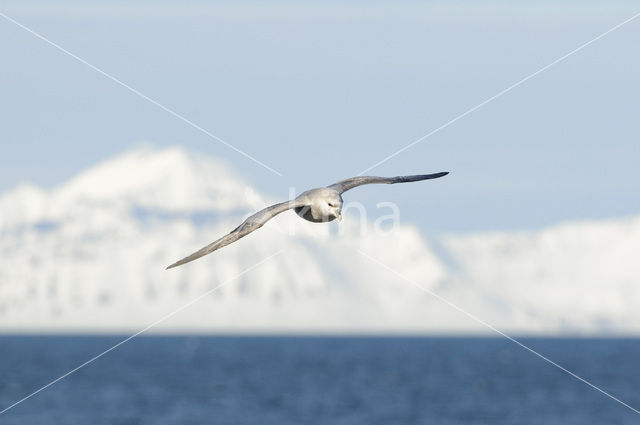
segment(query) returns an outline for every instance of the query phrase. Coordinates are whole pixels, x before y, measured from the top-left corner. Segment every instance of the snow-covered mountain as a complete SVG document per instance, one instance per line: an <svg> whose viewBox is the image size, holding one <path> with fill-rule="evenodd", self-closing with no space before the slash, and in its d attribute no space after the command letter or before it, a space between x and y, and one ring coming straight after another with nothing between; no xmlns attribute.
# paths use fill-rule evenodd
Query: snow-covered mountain
<svg viewBox="0 0 640 425"><path fill-rule="evenodd" d="M449 255L458 265L458 277L471 285L474 295L488 300L494 298L497 316L491 320L510 322L514 328L542 332L561 332L566 333L599 332L639 333L640 329L640 217L613 220L567 223L534 232L492 233L446 238L442 241Z"/></svg>
<svg viewBox="0 0 640 425"><path fill-rule="evenodd" d="M640 250L640 218L603 222L567 224L537 232L452 236L428 242L415 227L403 223L393 231L374 231L347 216L343 224L318 225L301 220L291 212L278 216L258 231L210 256L180 268L165 271L163 267L219 237L237 225L243 217L268 203L222 162L177 148L161 149L135 149L97 165L51 191L26 184L0 195L0 331L131 331L143 328L217 287L221 287L156 325L155 331L254 332L487 332L486 328L361 254L365 254L497 327L510 332L640 332L640 267L636 259ZM264 260L248 273L243 271Z"/></svg>

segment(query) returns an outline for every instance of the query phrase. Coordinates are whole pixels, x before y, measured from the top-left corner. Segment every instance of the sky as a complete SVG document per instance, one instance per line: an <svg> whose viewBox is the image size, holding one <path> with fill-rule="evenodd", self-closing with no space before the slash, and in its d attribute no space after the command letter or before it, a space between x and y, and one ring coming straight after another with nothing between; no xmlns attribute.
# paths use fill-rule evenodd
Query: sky
<svg viewBox="0 0 640 425"><path fill-rule="evenodd" d="M286 198L292 185L297 192L355 175L640 12L635 2L359 2L212 2L0 2L0 11L282 174L277 175L55 48L0 16L0 193L26 181L53 188L87 167L140 144L175 145L223 159L258 190L273 199ZM451 171L445 179L421 184L359 189L347 195L375 211L377 202L396 202L403 220L431 234L540 228L564 221L614 218L640 214L640 131L637 123L640 110L640 16L366 173L377 175L396 175Z"/></svg>

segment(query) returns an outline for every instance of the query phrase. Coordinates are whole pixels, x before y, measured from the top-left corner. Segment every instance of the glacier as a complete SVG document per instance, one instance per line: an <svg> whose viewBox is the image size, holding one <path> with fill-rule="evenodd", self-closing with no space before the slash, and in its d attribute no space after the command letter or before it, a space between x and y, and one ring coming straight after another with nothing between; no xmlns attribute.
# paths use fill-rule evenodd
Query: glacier
<svg viewBox="0 0 640 425"><path fill-rule="evenodd" d="M151 332L254 333L291 333L488 334L493 331L429 293L434 293L504 332L523 334L637 334L640 330L640 261L640 217L566 223L535 231L495 232L428 237L407 222L383 233L346 216L342 224L317 225L299 219L294 213L283 213L252 234L210 256L174 270L164 271L165 265L205 245L235 227L245 216L270 203L222 160L177 148L135 148L98 164L57 187L46 190L29 183L0 194L0 332L134 332L162 318L223 283L220 288L154 326ZM374 258L424 288L419 289L360 253ZM275 254L264 263L235 279L246 269Z"/></svg>

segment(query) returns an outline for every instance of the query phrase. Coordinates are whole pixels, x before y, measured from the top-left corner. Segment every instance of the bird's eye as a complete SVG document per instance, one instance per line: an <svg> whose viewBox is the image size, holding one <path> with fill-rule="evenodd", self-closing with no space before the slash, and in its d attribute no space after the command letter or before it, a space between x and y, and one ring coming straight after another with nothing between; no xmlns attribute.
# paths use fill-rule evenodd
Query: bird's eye
<svg viewBox="0 0 640 425"><path fill-rule="evenodd" d="M330 202L328 202L328 204L330 207L334 207L335 205Z"/></svg>

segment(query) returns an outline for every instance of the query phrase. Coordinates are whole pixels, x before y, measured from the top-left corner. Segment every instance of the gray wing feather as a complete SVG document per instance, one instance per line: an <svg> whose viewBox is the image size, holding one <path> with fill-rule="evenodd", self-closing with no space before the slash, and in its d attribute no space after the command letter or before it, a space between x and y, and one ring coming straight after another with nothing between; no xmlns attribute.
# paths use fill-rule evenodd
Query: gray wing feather
<svg viewBox="0 0 640 425"><path fill-rule="evenodd" d="M442 177L448 174L448 172L433 173L435 174L405 176L387 177L363 176L354 177L342 180L327 187L333 189L341 193L361 185L372 184L390 184L412 182Z"/></svg>
<svg viewBox="0 0 640 425"><path fill-rule="evenodd" d="M215 251L236 241L261 227L269 220L278 214L301 205L295 201L287 201L266 208L256 213L249 217L239 226L228 234L215 241L190 255L168 266L166 270L192 261Z"/></svg>

